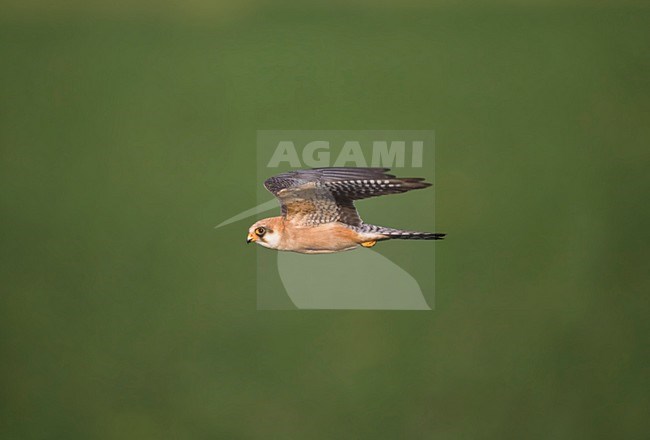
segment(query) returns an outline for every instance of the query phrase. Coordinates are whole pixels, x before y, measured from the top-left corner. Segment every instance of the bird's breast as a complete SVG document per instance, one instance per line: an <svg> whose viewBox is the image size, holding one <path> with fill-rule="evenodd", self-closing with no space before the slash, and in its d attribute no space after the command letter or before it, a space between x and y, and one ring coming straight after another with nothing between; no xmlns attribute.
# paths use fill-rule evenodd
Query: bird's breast
<svg viewBox="0 0 650 440"><path fill-rule="evenodd" d="M339 223L329 223L312 227L286 226L284 231L283 238L280 249L290 251L305 253L327 253L336 252L353 249L357 247L361 240L358 233Z"/></svg>

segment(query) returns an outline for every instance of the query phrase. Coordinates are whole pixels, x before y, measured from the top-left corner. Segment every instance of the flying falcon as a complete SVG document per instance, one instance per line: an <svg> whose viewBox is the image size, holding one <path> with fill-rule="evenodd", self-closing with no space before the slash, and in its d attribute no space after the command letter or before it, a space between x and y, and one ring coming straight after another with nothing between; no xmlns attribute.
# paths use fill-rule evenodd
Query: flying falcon
<svg viewBox="0 0 650 440"><path fill-rule="evenodd" d="M399 178L387 173L389 168L321 168L291 171L271 177L264 182L265 187L281 202L282 215L261 220L252 225L248 232L247 243L254 242L270 249L310 254L331 253L354 249L359 246L372 247L379 241L391 239L412 239L435 240L442 239L446 234L403 230L367 224L362 221L354 205L354 201L377 196L400 193L432 186L421 178Z"/></svg>

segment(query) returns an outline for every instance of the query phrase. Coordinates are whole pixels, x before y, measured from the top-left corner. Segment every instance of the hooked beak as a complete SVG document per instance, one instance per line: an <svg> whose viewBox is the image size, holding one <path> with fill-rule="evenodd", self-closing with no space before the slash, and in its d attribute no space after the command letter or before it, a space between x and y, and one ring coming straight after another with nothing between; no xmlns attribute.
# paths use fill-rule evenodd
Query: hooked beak
<svg viewBox="0 0 650 440"><path fill-rule="evenodd" d="M246 244L256 241L256 236L250 233L249 233L247 237Z"/></svg>

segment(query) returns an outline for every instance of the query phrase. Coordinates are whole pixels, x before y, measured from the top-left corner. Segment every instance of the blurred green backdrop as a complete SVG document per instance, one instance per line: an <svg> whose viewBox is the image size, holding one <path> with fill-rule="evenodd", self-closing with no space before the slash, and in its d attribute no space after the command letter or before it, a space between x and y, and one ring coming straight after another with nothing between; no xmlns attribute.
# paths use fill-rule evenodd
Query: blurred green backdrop
<svg viewBox="0 0 650 440"><path fill-rule="evenodd" d="M533 439L638 438L648 437L648 214L650 9L628 2L496 1L489 7L467 2L336 2L325 5L264 1L118 2L3 2L0 24L0 238L1 439L330 438L529 438ZM432 312L256 312L254 250L242 244L248 221L214 231L212 226L255 203L255 145L257 129L435 129L437 137L437 227L450 237L437 245L436 311Z"/></svg>

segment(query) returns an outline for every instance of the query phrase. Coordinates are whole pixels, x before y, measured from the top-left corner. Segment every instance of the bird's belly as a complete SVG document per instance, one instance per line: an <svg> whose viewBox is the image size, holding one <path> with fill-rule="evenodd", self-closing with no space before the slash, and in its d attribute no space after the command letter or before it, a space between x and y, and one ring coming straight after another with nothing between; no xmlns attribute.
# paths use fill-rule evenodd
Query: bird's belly
<svg viewBox="0 0 650 440"><path fill-rule="evenodd" d="M331 223L327 224L306 228L295 228L287 238L282 245L282 250L287 250L296 252L313 254L324 253L331 253L355 249L359 244L358 234L350 229L337 223Z"/></svg>

